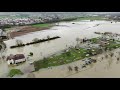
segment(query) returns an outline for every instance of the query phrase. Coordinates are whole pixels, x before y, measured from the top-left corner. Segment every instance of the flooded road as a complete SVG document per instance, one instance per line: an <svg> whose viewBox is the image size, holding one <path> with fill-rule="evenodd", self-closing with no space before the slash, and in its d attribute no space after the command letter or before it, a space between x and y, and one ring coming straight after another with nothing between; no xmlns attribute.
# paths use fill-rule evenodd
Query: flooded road
<svg viewBox="0 0 120 90"><path fill-rule="evenodd" d="M78 37L82 39L83 38L87 37L88 38L96 37L99 36L93 33L96 32L109 32L120 33L120 24L119 22L115 23L112 23L108 21L91 21L93 22L87 21L82 21L78 22L63 22L59 23L59 26L55 26L48 30L46 30L34 32L29 33L29 34L17 37L15 39L11 39L7 41L5 41L7 47L3 55L7 56L11 54L25 54L26 57L30 52L33 52L33 57L31 57L30 61L28 61L24 63L21 65L13 67L8 67L6 61L2 61L0 65L0 76L3 75L9 71L9 69L14 68L21 68L19 69L24 70L24 68L29 66L29 62L32 61L38 60L48 56L52 55L65 49L67 44L68 48L70 46L75 46L77 42L76 43L76 38ZM33 45L31 45L19 48L11 49L10 50L10 46L14 45L16 44L16 40L22 40L23 43L31 42L34 38L38 38L40 39L47 38L48 34L51 37L56 36L60 36L61 38L51 41L37 44ZM100 24L97 26L95 25ZM73 24L74 23L76 24Z"/></svg>

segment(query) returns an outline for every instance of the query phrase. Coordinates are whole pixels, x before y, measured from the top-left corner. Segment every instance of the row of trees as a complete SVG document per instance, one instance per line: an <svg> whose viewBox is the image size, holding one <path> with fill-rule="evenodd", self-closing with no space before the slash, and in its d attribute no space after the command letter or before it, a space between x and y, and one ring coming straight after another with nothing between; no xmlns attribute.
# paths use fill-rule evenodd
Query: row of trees
<svg viewBox="0 0 120 90"><path fill-rule="evenodd" d="M16 40L16 45L18 45L18 46L23 44L23 41L21 40ZM31 41L36 42L40 39L36 38L35 38ZM47 39L50 39L50 36L48 34Z"/></svg>

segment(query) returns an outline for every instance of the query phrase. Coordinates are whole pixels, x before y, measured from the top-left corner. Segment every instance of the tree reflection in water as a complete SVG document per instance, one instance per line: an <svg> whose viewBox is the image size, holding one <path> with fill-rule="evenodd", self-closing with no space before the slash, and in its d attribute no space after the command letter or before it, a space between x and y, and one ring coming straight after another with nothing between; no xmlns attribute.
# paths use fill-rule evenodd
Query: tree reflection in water
<svg viewBox="0 0 120 90"><path fill-rule="evenodd" d="M38 43L37 44L33 44L33 47L37 47L41 44Z"/></svg>
<svg viewBox="0 0 120 90"><path fill-rule="evenodd" d="M120 60L120 58L118 56L117 59L116 64L119 64Z"/></svg>
<svg viewBox="0 0 120 90"><path fill-rule="evenodd" d="M16 48L18 52L23 52L24 51L24 47L18 47L20 48Z"/></svg>
<svg viewBox="0 0 120 90"><path fill-rule="evenodd" d="M110 69L113 62L112 58L108 60L107 70L108 69Z"/></svg>

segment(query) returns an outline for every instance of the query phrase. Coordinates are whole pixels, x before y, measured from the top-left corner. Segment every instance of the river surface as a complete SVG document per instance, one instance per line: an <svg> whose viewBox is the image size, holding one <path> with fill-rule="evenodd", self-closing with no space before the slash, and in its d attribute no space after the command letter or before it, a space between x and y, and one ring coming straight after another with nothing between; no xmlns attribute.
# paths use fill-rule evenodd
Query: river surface
<svg viewBox="0 0 120 90"><path fill-rule="evenodd" d="M38 31L29 33L29 34L17 37L13 38L15 39L11 39L3 42L6 43L7 48L6 49L2 54L6 56L10 55L11 54L25 54L25 56L29 55L30 52L33 52L33 57L30 58L30 60L18 66L12 67L8 66L6 61L5 60L1 60L0 65L0 76L3 76L8 73L8 71L12 68L18 68L22 70L24 70L24 68L29 66L29 62L31 61L35 61L43 58L54 54L60 52L62 50L66 49L66 45L69 46L75 46L77 42L76 43L76 38L78 37L82 39L83 38L87 37L88 38L96 37L99 35L93 33L96 32L110 32L119 33L120 35L120 22L114 23L115 22L111 23L110 21L79 21L75 22L63 22L59 23L59 26L55 26L51 28L48 30ZM31 42L34 38L38 38L40 39L47 38L48 34L51 37L58 36L62 37L61 38L51 41L46 42L33 45L31 45L23 47L18 48L10 49L10 45L11 46L16 44L16 40L22 40L23 43ZM97 26L95 25L100 24Z"/></svg>

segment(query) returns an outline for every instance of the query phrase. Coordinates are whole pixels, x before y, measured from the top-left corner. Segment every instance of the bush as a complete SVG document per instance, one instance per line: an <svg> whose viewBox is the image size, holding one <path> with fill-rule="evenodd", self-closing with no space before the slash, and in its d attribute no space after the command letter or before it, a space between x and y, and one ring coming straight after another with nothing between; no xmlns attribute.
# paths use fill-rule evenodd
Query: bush
<svg viewBox="0 0 120 90"><path fill-rule="evenodd" d="M35 38L31 41L36 42L40 41L39 40L38 38Z"/></svg>
<svg viewBox="0 0 120 90"><path fill-rule="evenodd" d="M29 56L33 56L33 53L31 51Z"/></svg>
<svg viewBox="0 0 120 90"><path fill-rule="evenodd" d="M16 40L16 45L19 45L17 46L22 45L23 45L23 44L22 40Z"/></svg>
<svg viewBox="0 0 120 90"><path fill-rule="evenodd" d="M69 51L65 53L67 54L65 55L70 56L71 54L71 52Z"/></svg>
<svg viewBox="0 0 120 90"><path fill-rule="evenodd" d="M50 38L49 34L47 37L48 41Z"/></svg>
<svg viewBox="0 0 120 90"><path fill-rule="evenodd" d="M98 41L98 39L96 38L92 38L90 41L93 43L97 43Z"/></svg>
<svg viewBox="0 0 120 90"><path fill-rule="evenodd" d="M8 75L8 76L12 77L16 75L22 75L24 73L22 72L18 69L11 69Z"/></svg>

